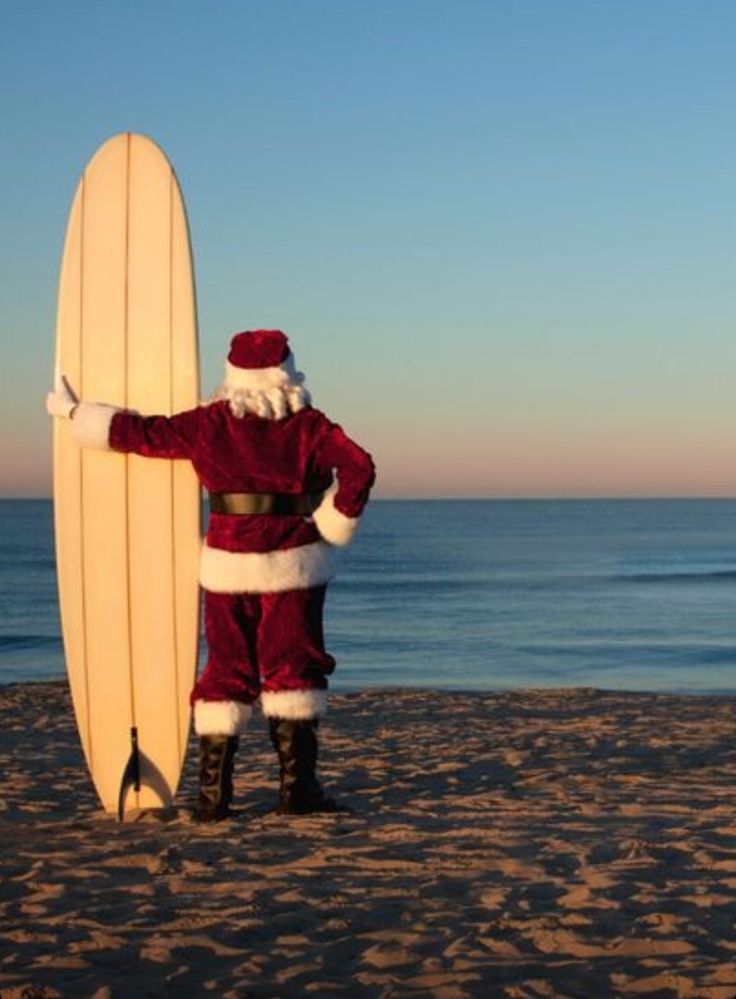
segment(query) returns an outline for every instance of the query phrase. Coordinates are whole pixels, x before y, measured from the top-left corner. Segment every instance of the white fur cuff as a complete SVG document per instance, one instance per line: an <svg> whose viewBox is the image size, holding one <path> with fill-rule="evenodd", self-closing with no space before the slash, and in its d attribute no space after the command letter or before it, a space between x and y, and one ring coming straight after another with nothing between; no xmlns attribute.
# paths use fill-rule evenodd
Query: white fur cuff
<svg viewBox="0 0 736 999"><path fill-rule="evenodd" d="M233 701L214 701L196 700L194 706L194 727L197 735L223 735L230 736L244 734L252 714L252 707L245 703Z"/></svg>
<svg viewBox="0 0 736 999"><path fill-rule="evenodd" d="M80 446L100 450L110 450L109 439L109 432L113 416L122 410L116 407L100 403L88 403L82 402L76 407L71 422L72 436Z"/></svg>
<svg viewBox="0 0 736 999"><path fill-rule="evenodd" d="M261 692L262 711L266 717L294 720L310 720L318 717L325 712L327 705L327 694L325 690L311 689L291 690L276 692Z"/></svg>
<svg viewBox="0 0 736 999"><path fill-rule="evenodd" d="M338 546L345 546L350 542L357 528L360 518L350 518L340 512L334 505L334 497L335 489L327 492L319 506L314 511L313 518L318 529L323 538L331 544Z"/></svg>
<svg viewBox="0 0 736 999"><path fill-rule="evenodd" d="M327 583L334 577L336 571L335 556L323 542L318 542L293 548L262 553L248 553L232 552L203 545L200 565L200 583L205 590L216 593L267 593L309 588Z"/></svg>

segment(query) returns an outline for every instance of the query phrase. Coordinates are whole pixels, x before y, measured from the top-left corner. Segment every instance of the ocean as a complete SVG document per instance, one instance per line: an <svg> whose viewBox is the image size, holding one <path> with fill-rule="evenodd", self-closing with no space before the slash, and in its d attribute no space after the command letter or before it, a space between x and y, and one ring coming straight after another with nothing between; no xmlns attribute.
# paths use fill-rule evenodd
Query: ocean
<svg viewBox="0 0 736 999"><path fill-rule="evenodd" d="M467 690L586 686L615 690L736 694L736 500L646 500L529 500L375 501L369 506L354 544L342 556L342 572L329 591L326 615L327 647L339 660L331 686L342 691L370 686L407 686ZM65 671L56 589L51 502L43 500L0 500L0 683L64 677Z"/></svg>

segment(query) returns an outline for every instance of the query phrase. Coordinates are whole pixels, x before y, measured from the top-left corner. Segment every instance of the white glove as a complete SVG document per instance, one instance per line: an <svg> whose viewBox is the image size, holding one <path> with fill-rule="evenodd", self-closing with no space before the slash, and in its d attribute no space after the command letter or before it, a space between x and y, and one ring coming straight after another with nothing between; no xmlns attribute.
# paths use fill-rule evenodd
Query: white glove
<svg viewBox="0 0 736 999"><path fill-rule="evenodd" d="M58 375L56 381L56 386L54 391L48 393L46 400L46 409L48 414L54 417L69 418L76 407L80 402L63 375Z"/></svg>

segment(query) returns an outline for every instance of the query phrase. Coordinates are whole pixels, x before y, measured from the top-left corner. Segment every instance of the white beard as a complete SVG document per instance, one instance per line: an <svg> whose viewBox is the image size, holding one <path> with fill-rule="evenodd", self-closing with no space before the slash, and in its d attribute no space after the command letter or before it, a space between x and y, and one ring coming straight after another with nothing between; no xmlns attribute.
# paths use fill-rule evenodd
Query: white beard
<svg viewBox="0 0 736 999"><path fill-rule="evenodd" d="M260 418L278 420L311 405L311 397L304 384L304 375L296 370L293 355L289 354L282 365L260 369L241 369L226 361L224 380L207 404L226 400L233 415L239 419L250 412Z"/></svg>

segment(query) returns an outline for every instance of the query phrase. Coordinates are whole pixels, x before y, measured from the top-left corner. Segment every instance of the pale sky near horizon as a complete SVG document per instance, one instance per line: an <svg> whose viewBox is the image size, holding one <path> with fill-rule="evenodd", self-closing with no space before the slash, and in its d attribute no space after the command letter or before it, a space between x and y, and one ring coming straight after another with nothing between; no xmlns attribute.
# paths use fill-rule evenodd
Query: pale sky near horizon
<svg viewBox="0 0 736 999"><path fill-rule="evenodd" d="M204 395L217 383L230 334L240 329L275 325L287 330L317 403L375 454L379 469L378 496L736 495L736 5L730 2L539 0L458 0L239 2L11 2L0 0L0 81L2 85L0 368L0 496L50 494L50 426L42 405L52 374L56 285L67 212L81 169L100 143L119 130L146 132L164 148L177 170L189 211L197 275Z"/></svg>

